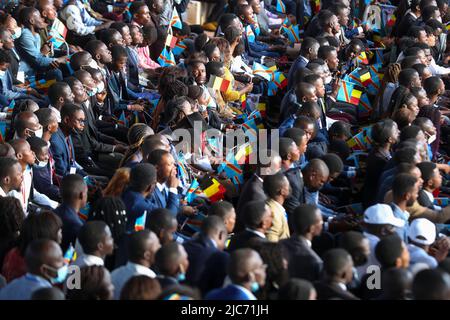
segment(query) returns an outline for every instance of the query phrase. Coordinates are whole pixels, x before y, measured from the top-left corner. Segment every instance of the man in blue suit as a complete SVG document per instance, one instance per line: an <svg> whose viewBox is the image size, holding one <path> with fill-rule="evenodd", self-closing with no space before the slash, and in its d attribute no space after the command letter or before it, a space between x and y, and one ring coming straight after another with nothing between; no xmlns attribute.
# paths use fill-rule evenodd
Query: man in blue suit
<svg viewBox="0 0 450 320"><path fill-rule="evenodd" d="M146 197L152 193L156 185L156 170L153 165L146 163L139 163L130 170L130 177L129 186L122 195L122 199L127 209L127 231L134 231L136 219L146 213L147 217L153 210L158 208L152 200Z"/></svg>
<svg viewBox="0 0 450 320"><path fill-rule="evenodd" d="M300 69L305 68L309 61L317 58L318 51L320 46L319 42L315 39L310 37L304 38L301 48L300 53L298 57L294 62L292 66L289 71L288 78L288 90L289 90L295 87L295 76L296 72Z"/></svg>
<svg viewBox="0 0 450 320"><path fill-rule="evenodd" d="M228 267L228 275L232 283L226 287L213 290L205 296L205 300L256 300L254 293L258 291L260 287L265 286L266 274L266 269L267 265L264 264L259 254L255 251L251 249L240 249L233 252L231 255Z"/></svg>
<svg viewBox="0 0 450 320"><path fill-rule="evenodd" d="M201 232L196 235L189 241L182 243L188 255L189 263L189 267L187 271L186 278L187 283L194 286L199 286L201 283L204 288L206 287L210 290L205 290L205 292L223 285L223 281L226 275L225 268L227 264L229 254L223 251L227 237L227 230L222 218L215 216L208 216L203 222L201 228Z"/></svg>
<svg viewBox="0 0 450 320"><path fill-rule="evenodd" d="M77 130L82 130L83 124L85 120L85 116L81 107L75 104L67 103L61 108L61 123L56 133L51 136L51 150L55 163L56 174L63 177L71 173L77 173L83 176L87 175L83 170L83 168L76 162L74 149L72 141L71 133Z"/></svg>
<svg viewBox="0 0 450 320"><path fill-rule="evenodd" d="M71 243L75 246L75 242L79 231L84 224L84 221L79 216L80 209L86 206L88 189L86 184L81 176L74 174L66 175L62 180L60 190L62 200L62 204L56 209L54 211L61 219L63 224L62 229L62 240L61 247L65 252Z"/></svg>
<svg viewBox="0 0 450 320"><path fill-rule="evenodd" d="M177 177L177 169L174 158L170 152L165 150L155 150L148 155L148 162L155 166L157 173L157 180L156 187L152 194L149 196L158 208L165 208L171 211L172 214L176 217L180 213L181 215L190 216L194 215L197 211L196 209L190 206L180 206L180 200L177 187L180 185L180 181Z"/></svg>

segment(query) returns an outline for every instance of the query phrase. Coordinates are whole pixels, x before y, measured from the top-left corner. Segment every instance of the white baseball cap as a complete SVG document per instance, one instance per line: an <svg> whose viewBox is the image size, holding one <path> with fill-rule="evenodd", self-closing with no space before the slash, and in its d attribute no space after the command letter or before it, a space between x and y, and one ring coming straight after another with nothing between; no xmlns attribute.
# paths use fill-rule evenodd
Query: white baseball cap
<svg viewBox="0 0 450 320"><path fill-rule="evenodd" d="M364 213L364 222L370 224L388 224L397 227L403 227L405 223L404 221L394 216L392 209L389 205L385 204L376 204L366 209Z"/></svg>
<svg viewBox="0 0 450 320"><path fill-rule="evenodd" d="M435 242L436 236L436 228L434 224L430 221L424 218L420 218L412 221L409 228L408 232L408 236L410 240L416 243L424 245L430 245Z"/></svg>

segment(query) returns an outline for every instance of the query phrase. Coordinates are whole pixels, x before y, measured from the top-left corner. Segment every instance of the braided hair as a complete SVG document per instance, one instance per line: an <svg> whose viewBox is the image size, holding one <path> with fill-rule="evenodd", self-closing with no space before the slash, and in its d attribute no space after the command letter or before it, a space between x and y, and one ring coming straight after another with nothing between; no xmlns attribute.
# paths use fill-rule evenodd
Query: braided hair
<svg viewBox="0 0 450 320"><path fill-rule="evenodd" d="M96 203L89 217L89 221L103 221L107 224L110 229L115 242L117 243L121 237L125 234L127 221L126 212L126 208L123 202L119 197L115 197L107 196L99 199Z"/></svg>
<svg viewBox="0 0 450 320"><path fill-rule="evenodd" d="M122 160L119 167L123 167L126 162L139 150L143 142L146 137L154 134L153 129L147 125L143 123L136 123L129 128L127 136L129 144L129 147Z"/></svg>

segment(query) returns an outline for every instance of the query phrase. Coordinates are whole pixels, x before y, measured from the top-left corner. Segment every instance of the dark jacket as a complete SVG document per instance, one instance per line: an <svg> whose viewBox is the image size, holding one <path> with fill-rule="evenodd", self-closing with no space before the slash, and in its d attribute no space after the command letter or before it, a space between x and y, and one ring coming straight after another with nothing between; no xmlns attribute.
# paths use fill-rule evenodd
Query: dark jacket
<svg viewBox="0 0 450 320"><path fill-rule="evenodd" d="M70 173L70 169L74 164L76 160L75 153L75 149L73 145L72 137L70 135L67 140L67 138L59 127L57 132L51 136L51 150L53 157L55 161L55 166L56 174L60 176L64 176ZM83 176L87 174L82 170L77 170L77 172Z"/></svg>
<svg viewBox="0 0 450 320"><path fill-rule="evenodd" d="M328 300L332 299L347 300L360 300L350 292L343 289L337 284L328 282L329 281L324 281L326 280L314 283L314 286L317 292L317 296L318 300Z"/></svg>
<svg viewBox="0 0 450 320"><path fill-rule="evenodd" d="M63 204L53 211L61 218L63 224L62 229L62 240L61 247L64 253L71 243L75 247L75 242L79 231L84 224L84 221L79 217L77 212L72 208L65 204Z"/></svg>
<svg viewBox="0 0 450 320"><path fill-rule="evenodd" d="M306 239L293 235L292 237L281 241L280 244L284 246L288 255L288 268L290 277L300 278L308 280L312 282L320 279L323 267L323 261L312 248L308 246Z"/></svg>
<svg viewBox="0 0 450 320"><path fill-rule="evenodd" d="M258 200L265 201L267 198L263 190L263 183L258 176L255 174L245 183L240 195L236 211L237 217L237 221L235 231L239 231L244 230L244 224L243 217L244 213L243 211L245 204L249 202Z"/></svg>
<svg viewBox="0 0 450 320"><path fill-rule="evenodd" d="M238 233L231 238L229 246L227 249L227 251L231 252L238 249L245 248L253 247L257 245L262 242L266 242L269 241L265 238L260 237L260 236L255 233L248 230L244 230L244 231Z"/></svg>
<svg viewBox="0 0 450 320"><path fill-rule="evenodd" d="M194 286L198 286L198 283L203 280L201 276L204 271L211 268L212 266L221 268L219 270L210 270L215 272L218 279L209 279L217 283L222 283L226 275L226 267L229 255L227 252L223 252L216 248L212 240L205 235L200 233L191 240L183 243L183 245L188 255L189 263L189 267L186 274L186 279L187 283ZM218 266L213 262L217 259L225 263Z"/></svg>
<svg viewBox="0 0 450 320"><path fill-rule="evenodd" d="M295 209L298 206L302 203L304 203L303 190L304 185L303 178L300 168L296 167L286 170L284 173L288 180L290 184L291 189L291 193L289 197L284 201L284 206L289 216Z"/></svg>
<svg viewBox="0 0 450 320"><path fill-rule="evenodd" d="M135 225L136 219L142 215L147 210L147 218L151 211L158 208L150 199L143 197L140 193L127 189L122 195L122 199L125 205L127 212L127 231L133 231Z"/></svg>

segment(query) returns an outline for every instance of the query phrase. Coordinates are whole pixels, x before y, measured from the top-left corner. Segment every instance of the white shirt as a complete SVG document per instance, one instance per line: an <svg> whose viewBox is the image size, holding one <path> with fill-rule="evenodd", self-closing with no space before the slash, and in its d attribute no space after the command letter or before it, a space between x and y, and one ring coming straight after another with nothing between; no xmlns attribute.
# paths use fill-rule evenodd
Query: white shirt
<svg viewBox="0 0 450 320"><path fill-rule="evenodd" d="M7 197L8 196L0 186L0 197Z"/></svg>
<svg viewBox="0 0 450 320"><path fill-rule="evenodd" d="M56 108L50 105L49 106L48 108L53 111L56 116L58 124L59 123L61 123L61 116L60 111Z"/></svg>
<svg viewBox="0 0 450 320"><path fill-rule="evenodd" d="M178 192L177 188L168 188L166 184L165 183L161 184L158 181L156 185L158 189L161 193L166 193L171 192L175 194L178 194Z"/></svg>
<svg viewBox="0 0 450 320"><path fill-rule="evenodd" d="M129 262L124 266L122 266L114 270L111 274L111 280L114 287L114 299L119 300L121 292L123 288L126 283L131 277L139 275L143 275L147 276L151 278L155 278L156 274L149 268L135 263Z"/></svg>
<svg viewBox="0 0 450 320"><path fill-rule="evenodd" d="M87 254L83 254L75 260L75 262L71 265L75 265L81 268L81 267L88 266L96 266L94 265L100 266L104 266L104 261L102 258L92 255Z"/></svg>
<svg viewBox="0 0 450 320"><path fill-rule="evenodd" d="M80 9L75 5L68 5L61 11L60 16L65 22L66 27L77 34L82 36L94 33L95 26L86 26L82 19Z"/></svg>
<svg viewBox="0 0 450 320"><path fill-rule="evenodd" d="M260 232L259 231L248 228L246 228L246 230L255 234L261 237L262 238L266 238L265 234Z"/></svg>

